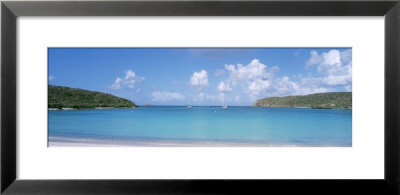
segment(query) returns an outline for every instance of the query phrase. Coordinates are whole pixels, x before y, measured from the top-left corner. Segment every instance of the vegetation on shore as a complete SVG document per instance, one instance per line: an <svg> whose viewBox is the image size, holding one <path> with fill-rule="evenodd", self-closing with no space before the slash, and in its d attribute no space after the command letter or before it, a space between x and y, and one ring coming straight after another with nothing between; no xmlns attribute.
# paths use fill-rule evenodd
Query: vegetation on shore
<svg viewBox="0 0 400 195"><path fill-rule="evenodd" d="M318 109L352 109L352 92L329 92L327 93L319 93L301 96L296 96L276 97L266 98L258 100L252 106L259 107L302 107Z"/></svg>
<svg viewBox="0 0 400 195"><path fill-rule="evenodd" d="M94 91L90 91L81 89L50 85L48 87L48 108L62 109L65 108L79 109L112 108L119 108L134 107L138 107L136 104L129 100L122 98L117 97L113 95Z"/></svg>

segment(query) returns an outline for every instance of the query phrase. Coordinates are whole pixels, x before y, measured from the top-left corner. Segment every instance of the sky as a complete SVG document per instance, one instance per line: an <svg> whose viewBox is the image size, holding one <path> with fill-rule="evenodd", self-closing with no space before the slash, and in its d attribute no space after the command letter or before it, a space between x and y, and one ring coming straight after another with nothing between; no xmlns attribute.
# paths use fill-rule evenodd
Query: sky
<svg viewBox="0 0 400 195"><path fill-rule="evenodd" d="M131 100L138 105L150 104L157 105L179 105L212 106L224 104L230 106L250 106L258 99L269 97L277 97L293 95L303 95L315 93L352 91L352 48L49 48L48 53L48 84L103 92Z"/></svg>

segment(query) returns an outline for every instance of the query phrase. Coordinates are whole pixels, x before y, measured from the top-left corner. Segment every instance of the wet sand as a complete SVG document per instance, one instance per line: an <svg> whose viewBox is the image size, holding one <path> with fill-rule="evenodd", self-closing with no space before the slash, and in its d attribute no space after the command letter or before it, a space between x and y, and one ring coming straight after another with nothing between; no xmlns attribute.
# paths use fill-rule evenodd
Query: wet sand
<svg viewBox="0 0 400 195"><path fill-rule="evenodd" d="M251 143L232 141L204 141L182 140L167 140L159 139L155 140L135 139L126 139L122 140L112 139L106 139L84 138L73 138L53 137L49 137L49 141L48 146L51 147L295 147L298 145L280 144L256 143Z"/></svg>

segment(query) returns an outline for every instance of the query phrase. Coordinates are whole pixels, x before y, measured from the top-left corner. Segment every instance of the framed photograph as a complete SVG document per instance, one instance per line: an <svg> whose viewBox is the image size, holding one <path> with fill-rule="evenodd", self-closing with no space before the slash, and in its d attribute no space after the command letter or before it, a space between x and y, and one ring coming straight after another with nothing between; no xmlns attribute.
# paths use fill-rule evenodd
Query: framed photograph
<svg viewBox="0 0 400 195"><path fill-rule="evenodd" d="M352 147L352 48L347 48L48 48L48 111L48 147L69 146L150 146L166 147L170 146L223 147L233 146L240 147L248 146L261 147L296 147L300 146L329 147ZM282 65L269 66L263 63L270 60ZM238 61L240 64L225 64L230 61ZM118 61L120 65L108 65ZM296 70L295 67L305 67Z"/></svg>
<svg viewBox="0 0 400 195"><path fill-rule="evenodd" d="M399 41L400 6L396 0L385 1L115 1L3 1L1 5L1 91L1 192L7 194L205 194L245 194L277 192L284 194L302 193L319 194L359 193L400 194L398 99L399 81Z"/></svg>

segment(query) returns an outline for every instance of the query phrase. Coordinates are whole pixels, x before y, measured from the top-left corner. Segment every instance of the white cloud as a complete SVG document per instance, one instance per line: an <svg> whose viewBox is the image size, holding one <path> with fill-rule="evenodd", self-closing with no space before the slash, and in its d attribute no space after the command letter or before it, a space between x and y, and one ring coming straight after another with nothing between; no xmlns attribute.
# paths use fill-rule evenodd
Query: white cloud
<svg viewBox="0 0 400 195"><path fill-rule="evenodd" d="M333 49L328 52L323 52L322 54L318 54L318 52L314 51L311 52L311 56L308 61L310 65L316 65L319 72L323 75L322 82L329 86L344 86L348 85L352 83L352 53L351 49L346 50L341 52L338 50ZM318 60L312 60L314 59L320 59Z"/></svg>
<svg viewBox="0 0 400 195"><path fill-rule="evenodd" d="M207 86L208 84L208 76L207 71L203 70L199 71L201 72L194 72L190 79L190 83L191 85L196 87L201 90Z"/></svg>
<svg viewBox="0 0 400 195"><path fill-rule="evenodd" d="M278 94L283 95L292 94L290 95L295 95L299 94L300 90L300 86L297 83L290 80L289 77L285 76L281 78L277 78L275 81L274 87L276 90Z"/></svg>
<svg viewBox="0 0 400 195"><path fill-rule="evenodd" d="M55 77L51 75L48 77L49 82L50 81L51 81L55 79Z"/></svg>
<svg viewBox="0 0 400 195"><path fill-rule="evenodd" d="M226 82L221 81L218 86L217 89L220 93L224 93L231 92L232 90L232 89L229 85L229 83L224 83Z"/></svg>
<svg viewBox="0 0 400 195"><path fill-rule="evenodd" d="M266 70L267 66L261 63L260 63L258 59L255 59L251 61L251 63L245 66L241 64L233 65L225 65L225 68L231 73L230 75L230 79L235 82L240 81L248 81L253 80L267 76L266 75Z"/></svg>
<svg viewBox="0 0 400 195"><path fill-rule="evenodd" d="M341 51L333 49L327 52L318 53L317 51L311 51L310 58L305 62L306 68L314 68L317 72L316 76L311 74L305 78L301 74L290 77L286 76L277 77L276 74L279 70L279 67L275 66L269 67L261 62L257 59L252 60L248 65L236 64L238 65L225 65L225 68L229 74L228 80L219 83L217 88L220 93L231 91L236 85L240 85L245 93L247 93L250 99L257 99L263 97L294 95L303 95L315 93L321 93L331 91L338 91L338 89L346 91L351 91L352 87L352 53L351 49Z"/></svg>
<svg viewBox="0 0 400 195"><path fill-rule="evenodd" d="M127 87L131 89L132 89L141 84L141 82L145 80L145 78L143 77L141 77L135 74L135 72L131 70L127 70L126 72L125 70L125 76L123 79L119 77L115 79L114 83L111 85L111 89L116 90L124 88L122 87Z"/></svg>
<svg viewBox="0 0 400 195"><path fill-rule="evenodd" d="M132 78L136 78L134 77L136 76L134 71L130 70L128 70L124 73L126 73L125 79L128 80Z"/></svg>
<svg viewBox="0 0 400 195"><path fill-rule="evenodd" d="M271 85L271 82L267 80L259 79L252 81L249 84L247 89L249 94L253 96L258 96L262 95Z"/></svg>
<svg viewBox="0 0 400 195"><path fill-rule="evenodd" d="M180 100L184 99L184 96L181 94L176 92L158 91L157 91L152 93L152 101L165 101Z"/></svg>
<svg viewBox="0 0 400 195"><path fill-rule="evenodd" d="M321 78L312 78L314 77L301 78L298 82L292 81L289 77L285 76L278 78L274 80L273 87L274 85L274 90L269 91L269 95L272 96L277 96L298 95L304 95L316 93L321 93L326 92L329 90L327 88L323 87L322 83Z"/></svg>
<svg viewBox="0 0 400 195"><path fill-rule="evenodd" d="M238 64L236 65L225 65L226 70L230 73L229 79L228 81L234 85L239 84L237 83L242 83L245 87L244 91L252 96L258 96L265 93L271 86L271 81L273 80L275 72L280 69L276 66L269 68L265 65L261 63L258 59L254 59L247 65Z"/></svg>
<svg viewBox="0 0 400 195"><path fill-rule="evenodd" d="M111 86L111 90L112 89L116 90L121 88L121 83L122 79L118 77L119 78L116 78L114 82Z"/></svg>
<svg viewBox="0 0 400 195"><path fill-rule="evenodd" d="M315 67L319 74L319 76L313 76L303 77L299 74L297 82L290 80L290 78L285 76L278 78L273 81L274 90L269 92L272 96L295 95L302 95L316 93L321 93L331 91L337 91L337 88L343 87L342 90L347 91L351 91L352 85L352 53L351 49L341 51L333 49L331 50L320 54L316 51L311 51L310 56L306 63L306 67Z"/></svg>
<svg viewBox="0 0 400 195"><path fill-rule="evenodd" d="M144 79L144 77L137 76L134 71L130 70L128 70L124 73L126 74L124 82L125 86L126 84L130 89L134 88L136 84L140 84Z"/></svg>
<svg viewBox="0 0 400 195"><path fill-rule="evenodd" d="M313 51L310 52L311 57L307 60L306 65L307 66L312 66L321 62L322 60L321 56L319 56L318 52L313 50Z"/></svg>

